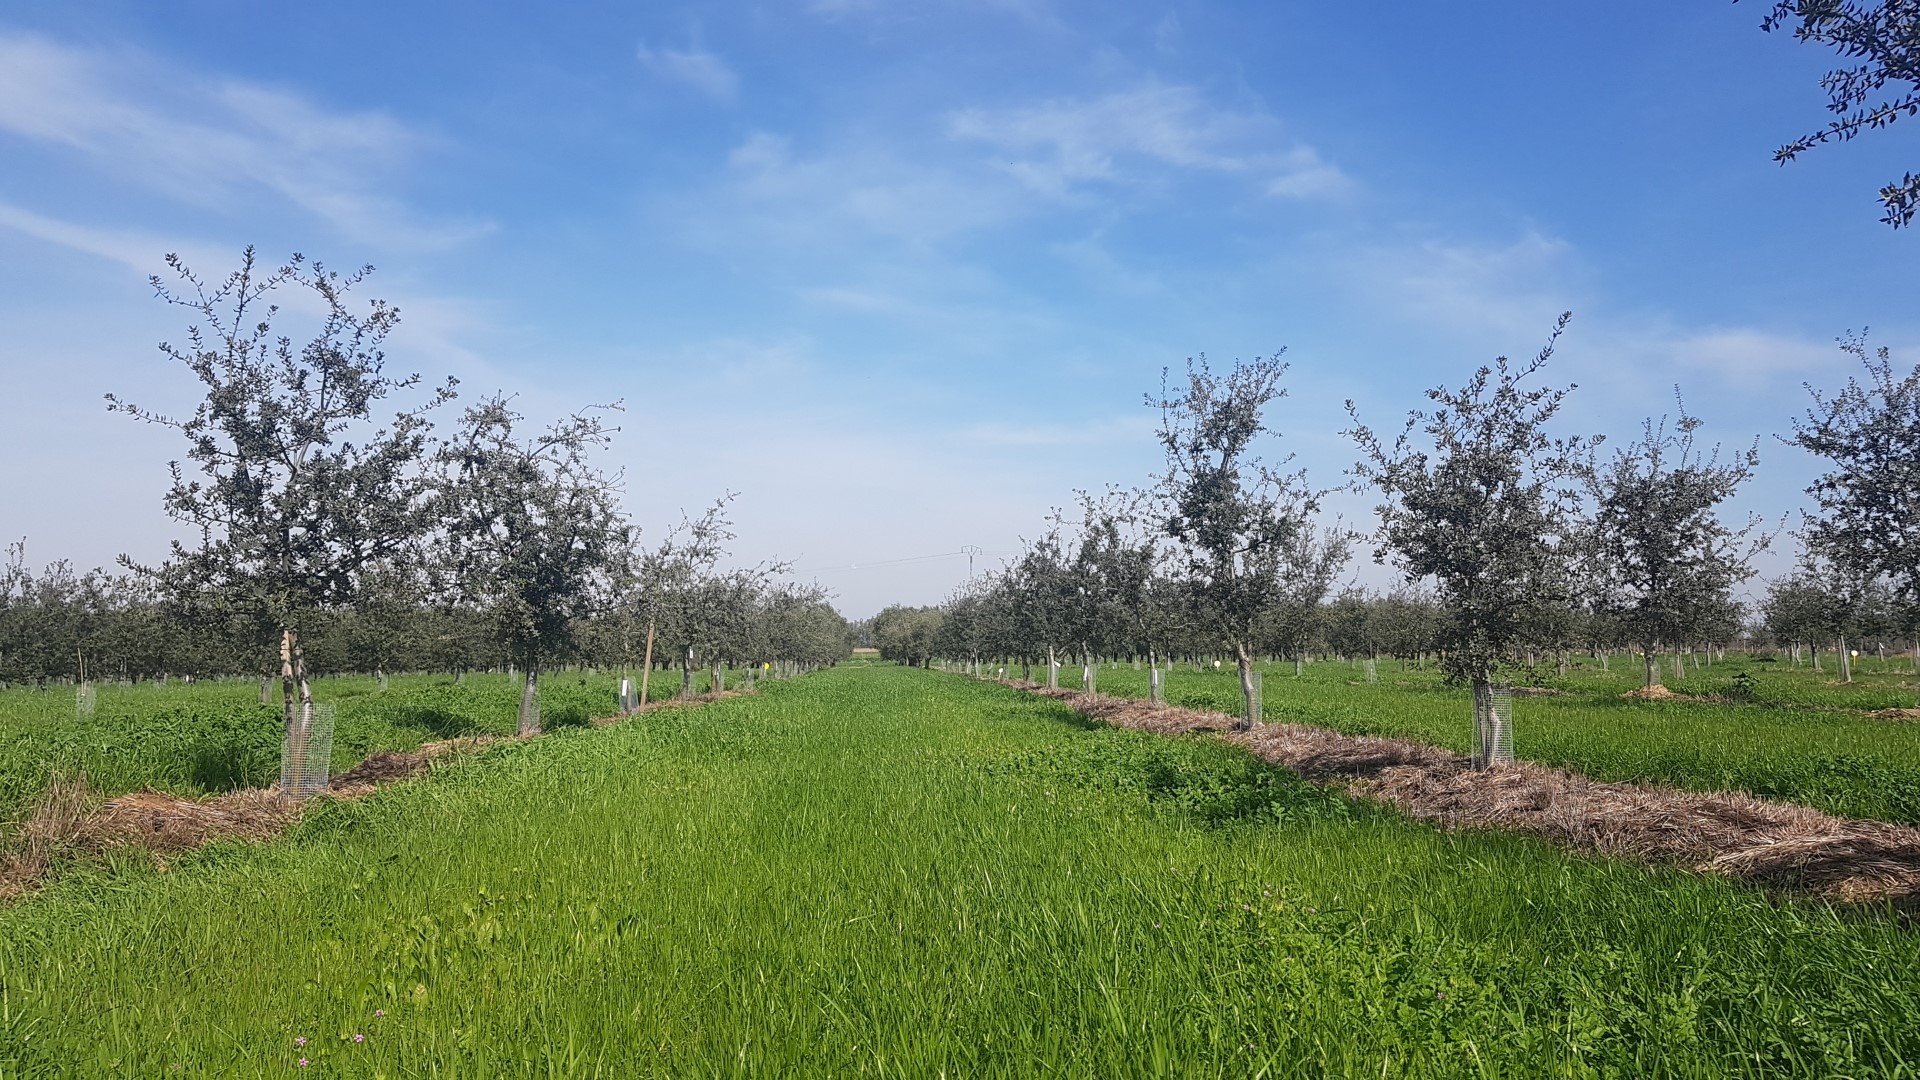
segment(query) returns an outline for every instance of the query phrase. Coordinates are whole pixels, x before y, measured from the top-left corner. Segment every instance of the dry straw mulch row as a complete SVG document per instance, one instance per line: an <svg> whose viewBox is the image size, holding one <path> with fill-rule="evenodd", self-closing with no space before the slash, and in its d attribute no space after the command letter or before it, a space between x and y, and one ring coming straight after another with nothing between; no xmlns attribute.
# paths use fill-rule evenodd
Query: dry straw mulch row
<svg viewBox="0 0 1920 1080"><path fill-rule="evenodd" d="M0 860L0 902L12 900L41 884L58 856L97 855L117 848L138 847L160 860L165 854L197 848L215 839L268 840L299 819L301 804L282 800L278 786L236 790L213 796L190 796L148 789L101 800L81 775L53 782L19 830L18 841ZM520 737L479 735L427 743L412 751L378 751L330 780L328 798L358 798L376 791L380 786L422 775L436 763ZM737 696L743 691L723 691L670 702L651 703L644 712L672 706L698 705ZM598 728L633 718L629 715L592 719Z"/></svg>
<svg viewBox="0 0 1920 1080"><path fill-rule="evenodd" d="M1920 827L1839 817L1802 806L1773 802L1736 792L1691 792L1645 784L1599 782L1567 771L1527 762L1475 771L1467 758L1439 747L1407 740L1343 734L1319 727L1277 722L1245 730L1230 716L1123 698L1096 696L1016 681L1010 685L1063 701L1081 713L1115 726L1165 735L1210 733L1314 781L1343 784L1353 795L1389 804L1411 817L1453 828L1497 828L1529 833L1565 847L1680 865L1848 903L1891 902L1908 911L1920 910Z"/></svg>

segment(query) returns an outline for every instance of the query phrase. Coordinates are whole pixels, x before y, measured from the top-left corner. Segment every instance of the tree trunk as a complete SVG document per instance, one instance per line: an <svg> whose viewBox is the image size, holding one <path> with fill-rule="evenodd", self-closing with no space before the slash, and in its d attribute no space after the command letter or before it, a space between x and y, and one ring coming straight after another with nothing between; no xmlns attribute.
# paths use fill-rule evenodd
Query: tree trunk
<svg viewBox="0 0 1920 1080"><path fill-rule="evenodd" d="M520 736L524 737L540 735L542 730L538 708L538 686L539 668L537 660L528 664L519 709L517 731Z"/></svg>
<svg viewBox="0 0 1920 1080"><path fill-rule="evenodd" d="M1485 769L1491 764L1498 741L1497 719L1493 706L1491 682L1483 678L1475 678L1472 683L1472 694L1475 729L1472 764L1475 769Z"/></svg>
<svg viewBox="0 0 1920 1080"><path fill-rule="evenodd" d="M680 697L684 700L693 697L693 649L690 644L684 647L682 657L682 669L683 679Z"/></svg>
<svg viewBox="0 0 1920 1080"><path fill-rule="evenodd" d="M1300 652L1296 651L1293 657L1294 673L1294 677L1298 678L1302 677L1303 669L1303 663Z"/></svg>
<svg viewBox="0 0 1920 1080"><path fill-rule="evenodd" d="M1048 689L1058 689L1058 664L1054 646L1048 645Z"/></svg>
<svg viewBox="0 0 1920 1080"><path fill-rule="evenodd" d="M294 662L294 649L295 631L283 628L280 652L281 664L283 726L283 751L291 757L297 749L296 743L300 730L296 710L298 692Z"/></svg>
<svg viewBox="0 0 1920 1080"><path fill-rule="evenodd" d="M1253 682L1253 671L1252 658L1245 644L1236 644L1235 655L1240 684L1243 694L1243 712L1241 730L1246 730L1260 719L1255 714L1255 694ZM1296 655L1296 666L1299 661Z"/></svg>
<svg viewBox="0 0 1920 1080"><path fill-rule="evenodd" d="M710 688L711 692L716 693L723 692L725 688L723 668L721 663L717 658L713 664Z"/></svg>
<svg viewBox="0 0 1920 1080"><path fill-rule="evenodd" d="M1838 639L1838 657L1840 682L1844 684L1852 682L1851 655L1847 639L1843 634Z"/></svg>

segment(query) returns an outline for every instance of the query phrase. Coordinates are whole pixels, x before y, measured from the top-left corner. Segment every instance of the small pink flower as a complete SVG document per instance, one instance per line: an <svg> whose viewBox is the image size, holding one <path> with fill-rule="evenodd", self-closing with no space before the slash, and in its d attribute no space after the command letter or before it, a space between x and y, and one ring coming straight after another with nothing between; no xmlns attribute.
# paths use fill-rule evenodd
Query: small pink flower
<svg viewBox="0 0 1920 1080"><path fill-rule="evenodd" d="M352 1041L357 1044L365 1041L365 1035L360 1033L355 1033L352 1037Z"/></svg>
<svg viewBox="0 0 1920 1080"><path fill-rule="evenodd" d="M384 1009L376 1009L374 1013L374 1017L380 1018L385 1016Z"/></svg>
<svg viewBox="0 0 1920 1080"><path fill-rule="evenodd" d="M304 1047L307 1043L307 1038L304 1036L297 1036L294 1040L294 1045L297 1047Z"/></svg>
<svg viewBox="0 0 1920 1080"><path fill-rule="evenodd" d="M302 1057L297 1061L298 1067L304 1068L309 1066L308 1058Z"/></svg>

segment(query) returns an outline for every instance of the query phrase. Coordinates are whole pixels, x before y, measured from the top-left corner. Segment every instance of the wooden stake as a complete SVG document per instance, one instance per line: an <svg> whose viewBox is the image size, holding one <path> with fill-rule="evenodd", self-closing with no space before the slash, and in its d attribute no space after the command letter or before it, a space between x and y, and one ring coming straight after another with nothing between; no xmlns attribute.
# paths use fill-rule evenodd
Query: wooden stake
<svg viewBox="0 0 1920 1080"><path fill-rule="evenodd" d="M655 637L655 622L650 618L647 638L638 706L636 711L644 710L648 703L648 686L651 668L651 658Z"/></svg>

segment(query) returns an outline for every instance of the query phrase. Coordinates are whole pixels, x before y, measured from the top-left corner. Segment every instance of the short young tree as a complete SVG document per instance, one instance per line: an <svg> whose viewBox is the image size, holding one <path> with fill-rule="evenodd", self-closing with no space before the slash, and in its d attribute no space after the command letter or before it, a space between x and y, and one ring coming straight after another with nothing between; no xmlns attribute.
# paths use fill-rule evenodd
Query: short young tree
<svg viewBox="0 0 1920 1080"><path fill-rule="evenodd" d="M450 588L485 612L512 659L526 672L517 726L521 735L538 734L538 680L544 666L572 649L577 623L607 604L609 578L620 571L631 533L618 506L619 478L600 472L589 460L590 452L607 444L614 432L599 409L584 410L529 438L515 432L524 417L513 411L507 398L497 394L466 410L457 435L440 446L438 512L441 529L442 570Z"/></svg>
<svg viewBox="0 0 1920 1080"><path fill-rule="evenodd" d="M1351 556L1352 535L1340 524L1324 529L1308 521L1279 548L1281 570L1261 621L1261 636L1292 658L1296 677L1301 674L1303 653L1326 630L1328 613L1323 605L1334 581Z"/></svg>
<svg viewBox="0 0 1920 1080"><path fill-rule="evenodd" d="M1660 682L1658 650L1697 641L1725 615L1734 587L1751 577L1750 561L1771 542L1755 517L1736 530L1721 522L1717 509L1751 477L1758 461L1757 444L1723 463L1718 446L1703 455L1694 442L1701 421L1688 414L1676 395L1680 417L1669 430L1667 419L1645 421L1640 441L1616 450L1610 462L1591 462L1582 472L1594 509L1589 535L1595 611L1610 620L1622 639L1642 653L1647 687Z"/></svg>
<svg viewBox="0 0 1920 1080"><path fill-rule="evenodd" d="M1303 472L1282 474L1253 455L1253 441L1269 431L1262 416L1267 405L1285 394L1279 382L1287 367L1278 355L1237 364L1224 376L1214 374L1203 357L1187 366L1185 385L1175 392L1163 377L1162 393L1146 402L1162 413L1158 435L1166 454L1165 472L1157 478L1166 509L1161 529L1178 547L1180 568L1221 640L1235 655L1243 698L1243 723L1253 722L1253 653L1272 599L1279 590L1292 553L1318 504L1318 494L1307 489Z"/></svg>
<svg viewBox="0 0 1920 1080"><path fill-rule="evenodd" d="M1046 531L1033 540L1024 540L1022 553L1005 575L1012 598L1011 637L1017 644L1029 675L1031 662L1046 657L1049 687L1057 685L1058 652L1079 640L1079 618L1085 614L1084 599L1061 533L1061 523L1057 514Z"/></svg>
<svg viewBox="0 0 1920 1080"><path fill-rule="evenodd" d="M1865 381L1851 377L1840 391L1830 396L1808 386L1814 404L1794 424L1794 435L1787 441L1823 459L1828 469L1807 489L1819 511L1802 519L1808 549L1852 580L1886 576L1904 606L1920 606L1920 366L1909 372L1896 370L1886 347L1870 353L1863 335L1849 334L1840 346L1864 366Z"/></svg>
<svg viewBox="0 0 1920 1080"><path fill-rule="evenodd" d="M1564 602L1565 564L1576 536L1576 469L1597 442L1552 438L1545 429L1573 388L1526 387L1524 382L1544 367L1570 316L1562 315L1545 346L1531 361L1513 366L1502 356L1455 391L1441 386L1426 392L1436 409L1412 411L1400 436L1388 443L1359 421L1353 402L1346 403L1355 425L1348 431L1364 455L1353 474L1380 492L1377 561L1394 560L1410 584L1432 578L1446 615L1439 639L1442 669L1450 679L1472 685L1475 705L1475 762L1488 765L1499 738L1492 706L1492 682L1503 669L1521 666L1531 627L1543 617L1543 607Z"/></svg>
<svg viewBox="0 0 1920 1080"><path fill-rule="evenodd" d="M686 517L668 533L658 548L642 554L635 582L624 599L624 606L656 629L663 644L672 648L682 668L682 697L692 695L693 673L702 654L714 662L730 643L743 639L757 603L774 577L789 571L790 563L765 562L749 567L728 570L721 567L735 538L727 509L735 494L726 492L697 518Z"/></svg>
<svg viewBox="0 0 1920 1080"><path fill-rule="evenodd" d="M110 410L180 431L199 478L174 461L165 506L172 517L199 530L197 546L174 542L165 568L144 568L123 556L124 565L270 624L278 630L286 744L290 757L304 754L305 718L312 699L299 635L322 607L351 603L365 571L401 560L425 527L423 461L429 426L424 413L454 397L452 378L415 409L398 412L381 428L373 413L389 395L419 386L419 375L396 378L385 373L383 341L400 320L398 310L377 299L359 314L349 308L349 293L372 269L342 276L297 255L276 271L262 273L249 246L237 271L210 287L173 254L166 261L180 281L176 291L156 276L151 281L159 297L198 316L184 347L162 343L161 352L186 367L201 382L206 398L182 420L107 395ZM317 329L303 347L273 329L280 310L269 298L282 288L305 290L321 308Z"/></svg>

